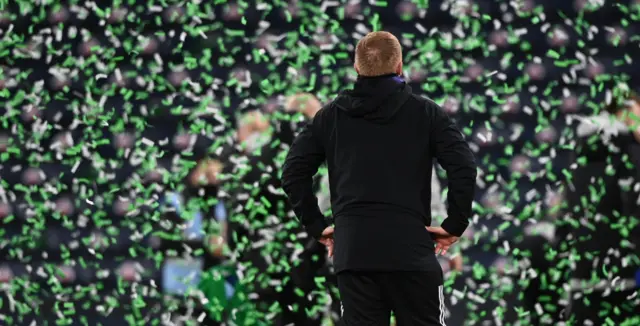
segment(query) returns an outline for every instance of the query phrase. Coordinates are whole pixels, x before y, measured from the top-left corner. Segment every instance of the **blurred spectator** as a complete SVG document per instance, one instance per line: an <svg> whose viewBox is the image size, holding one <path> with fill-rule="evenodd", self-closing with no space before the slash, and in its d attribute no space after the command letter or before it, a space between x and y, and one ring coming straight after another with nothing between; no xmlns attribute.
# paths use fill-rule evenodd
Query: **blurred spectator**
<svg viewBox="0 0 640 326"><path fill-rule="evenodd" d="M244 119L238 133L238 141L245 141L248 161L245 167L236 171L239 176L238 189L232 194L235 199L234 207L242 207L250 203L254 208L250 214L233 216L231 228L236 238L235 248L239 251L238 261L257 270L258 275L250 291L257 301L258 309L271 320L272 325L320 325L322 315L317 312L309 317L307 312L318 305L318 300L322 294L313 292L316 287L314 279L325 263L325 250L323 246L307 236L297 221L290 217L290 206L286 197L280 190L279 171L283 152L292 142L298 129L320 109L320 102L311 94L298 94L288 99L283 111L271 113L270 127L265 117L256 111ZM277 262L295 262L290 271ZM278 303L279 307L274 316L271 308L274 302ZM300 296L295 293L300 290L309 295ZM274 129L270 134L264 132L269 128ZM251 186L248 192L246 186Z"/></svg>
<svg viewBox="0 0 640 326"><path fill-rule="evenodd" d="M321 109L321 104L317 98L313 94L307 93L300 93L289 97L285 106L285 112L294 112L301 113L308 119L313 118L317 112Z"/></svg>
<svg viewBox="0 0 640 326"><path fill-rule="evenodd" d="M524 227L524 238L514 245L518 250L519 256L511 258L516 268L514 275L527 275L527 281L524 287L523 296L524 307L528 313L529 320L532 325L555 325L562 320L563 316L566 312L565 307L561 302L562 285L567 281L566 269L560 264L561 258L550 254L559 249L555 226L557 214L564 198L562 194L550 195L548 206L544 209L540 209L536 215L527 217L534 223Z"/></svg>
<svg viewBox="0 0 640 326"><path fill-rule="evenodd" d="M227 225L227 214L225 203L219 199L212 205L204 203L210 203L217 198L219 183L218 175L222 170L222 164L218 160L207 158L200 161L188 176L185 190L181 192L170 191L165 194L166 205L172 209L168 211L174 214L165 214L165 218L174 223L181 232L182 243L189 247L204 247L207 254L201 257L185 258L175 258L165 261L162 273L162 282L165 293L173 295L183 295L196 293L203 272L208 269L221 263L225 253ZM166 249L183 246L178 243L165 245Z"/></svg>
<svg viewBox="0 0 640 326"><path fill-rule="evenodd" d="M640 213L638 180L640 176L640 130L637 120L640 115L640 98L630 92L627 86L623 85L608 93L606 107L600 115L579 118L572 176L566 184L566 222L576 221L577 223L565 224L561 240L569 244L568 258L572 266L570 287L571 293L570 316L577 325L601 325L611 322L617 325L625 321L630 311L638 311L638 296L634 295L637 284L635 278L640 268L637 255L640 242L636 217ZM609 313L613 309L621 311L619 315Z"/></svg>
<svg viewBox="0 0 640 326"><path fill-rule="evenodd" d="M268 119L259 111L250 111L242 116L239 123L237 134L237 138L243 150L249 154L269 142L269 132L268 134L269 124Z"/></svg>

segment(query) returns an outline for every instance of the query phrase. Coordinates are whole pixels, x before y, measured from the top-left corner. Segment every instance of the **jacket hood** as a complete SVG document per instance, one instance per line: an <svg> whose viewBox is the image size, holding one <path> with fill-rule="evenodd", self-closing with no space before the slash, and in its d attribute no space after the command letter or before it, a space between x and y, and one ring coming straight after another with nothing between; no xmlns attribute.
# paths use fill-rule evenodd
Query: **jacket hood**
<svg viewBox="0 0 640 326"><path fill-rule="evenodd" d="M391 120L398 112L404 103L408 100L411 95L411 89L401 77L395 74L372 77L367 77L359 76L355 84L353 89L341 92L334 102L337 107L347 113L349 116L356 117L379 123L385 123Z"/></svg>

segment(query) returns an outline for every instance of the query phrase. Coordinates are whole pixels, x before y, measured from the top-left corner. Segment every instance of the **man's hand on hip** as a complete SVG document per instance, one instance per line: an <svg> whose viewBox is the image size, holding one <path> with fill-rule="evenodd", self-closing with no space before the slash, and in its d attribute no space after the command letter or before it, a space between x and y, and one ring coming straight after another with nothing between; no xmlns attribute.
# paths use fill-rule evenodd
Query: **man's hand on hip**
<svg viewBox="0 0 640 326"><path fill-rule="evenodd" d="M333 257L334 241L333 234L334 236L334 228L333 226L329 226L323 230L322 234L319 240L319 242L326 246L327 248L329 257Z"/></svg>
<svg viewBox="0 0 640 326"><path fill-rule="evenodd" d="M450 234L441 227L425 227L431 234L436 243L435 251L437 255L438 254L445 255L451 245L458 241L459 237Z"/></svg>

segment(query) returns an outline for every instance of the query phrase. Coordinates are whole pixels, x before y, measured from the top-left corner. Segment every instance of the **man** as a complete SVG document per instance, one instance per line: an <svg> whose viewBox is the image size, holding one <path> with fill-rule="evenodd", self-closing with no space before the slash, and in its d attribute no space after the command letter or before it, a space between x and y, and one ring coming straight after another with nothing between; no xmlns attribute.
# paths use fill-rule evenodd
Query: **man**
<svg viewBox="0 0 640 326"><path fill-rule="evenodd" d="M296 213L309 235L326 245L333 258L343 307L343 320L346 325L389 325L392 310L398 325L444 325L443 272L434 253L445 254L451 245L457 241L469 224L476 177L476 168L473 156L462 135L442 109L432 101L413 94L410 87L402 80L402 53L399 41L389 32L375 32L367 35L357 45L354 66L359 75L353 90L344 91L332 102L321 109L293 142L283 167L282 185ZM430 205L432 168L434 158L448 173L448 216L440 227L431 227ZM312 178L325 160L329 169L332 213L335 220L335 232L322 215L312 188Z"/></svg>
<svg viewBox="0 0 640 326"><path fill-rule="evenodd" d="M577 137L570 141L575 154L571 177L566 180L566 211L556 232L556 237L560 244L560 252L565 252L571 263L571 278L570 283L571 299L568 316L574 325L635 324L630 318L637 316L640 300L638 294L640 279L640 266L639 262L640 230L637 217L640 211L640 189L637 185L640 178L640 129L638 123L640 115L640 97L632 93L626 85L621 85L608 95L605 110L595 117L577 117L580 122L576 130Z"/></svg>

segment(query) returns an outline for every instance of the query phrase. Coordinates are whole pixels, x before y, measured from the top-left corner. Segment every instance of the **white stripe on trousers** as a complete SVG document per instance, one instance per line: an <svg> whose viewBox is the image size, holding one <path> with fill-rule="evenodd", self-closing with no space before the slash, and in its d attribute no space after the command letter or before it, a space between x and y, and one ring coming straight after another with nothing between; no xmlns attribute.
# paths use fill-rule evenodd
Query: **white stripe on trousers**
<svg viewBox="0 0 640 326"><path fill-rule="evenodd" d="M445 308L443 290L443 285L441 285L438 287L439 297L439 308L440 312L439 321L441 326L446 326L445 321Z"/></svg>

